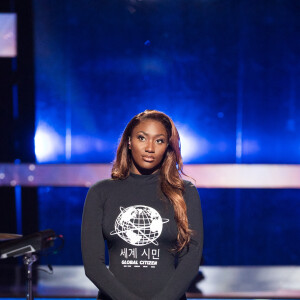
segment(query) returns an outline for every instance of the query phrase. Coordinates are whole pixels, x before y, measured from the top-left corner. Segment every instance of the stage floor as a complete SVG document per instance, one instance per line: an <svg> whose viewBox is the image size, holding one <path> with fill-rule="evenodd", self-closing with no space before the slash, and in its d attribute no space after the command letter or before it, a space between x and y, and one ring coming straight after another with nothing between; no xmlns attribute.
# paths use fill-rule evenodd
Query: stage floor
<svg viewBox="0 0 300 300"><path fill-rule="evenodd" d="M246 298L258 299L259 298L283 298L287 299L296 298L300 298L300 266L279 266L261 267L257 266L237 267L220 267L202 266L199 275L194 284L189 290L188 297L192 299L208 298L212 299L225 298L229 299ZM52 275L39 270L38 281L34 288L34 296L41 298L45 297L60 298L68 297L77 298L95 298L97 294L97 290L94 286L85 276L84 271L82 266L54 266ZM25 289L24 284L20 284L20 278L16 278L14 284L0 288L0 297L24 297L25 293ZM47 269L47 266L39 266L43 269Z"/></svg>

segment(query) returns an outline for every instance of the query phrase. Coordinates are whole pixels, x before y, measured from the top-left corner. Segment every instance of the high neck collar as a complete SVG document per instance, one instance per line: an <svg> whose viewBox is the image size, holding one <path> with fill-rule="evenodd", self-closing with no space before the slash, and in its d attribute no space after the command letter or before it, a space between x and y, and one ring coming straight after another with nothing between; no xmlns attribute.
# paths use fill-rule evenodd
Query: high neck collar
<svg viewBox="0 0 300 300"><path fill-rule="evenodd" d="M158 181L160 176L160 171L159 171L149 175L141 175L130 172L129 178L134 181L140 183L146 183L146 184Z"/></svg>

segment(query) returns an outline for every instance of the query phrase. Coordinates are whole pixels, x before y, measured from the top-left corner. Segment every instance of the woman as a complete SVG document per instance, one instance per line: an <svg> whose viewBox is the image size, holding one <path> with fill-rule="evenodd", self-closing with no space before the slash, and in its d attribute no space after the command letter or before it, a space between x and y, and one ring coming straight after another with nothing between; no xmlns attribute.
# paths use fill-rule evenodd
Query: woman
<svg viewBox="0 0 300 300"><path fill-rule="evenodd" d="M185 293L195 275L197 274L202 254L203 236L202 213L197 189L189 182L181 179L182 167L179 134L172 120L166 114L152 110L146 110L133 118L126 127L117 150L117 155L112 170L112 179L101 181L91 187L87 196L84 209L82 225L82 253L86 275L101 291L98 297L102 299L143 300L147 299L160 300L167 300L186 299ZM107 244L109 253L109 270L105 264L105 240Z"/></svg>

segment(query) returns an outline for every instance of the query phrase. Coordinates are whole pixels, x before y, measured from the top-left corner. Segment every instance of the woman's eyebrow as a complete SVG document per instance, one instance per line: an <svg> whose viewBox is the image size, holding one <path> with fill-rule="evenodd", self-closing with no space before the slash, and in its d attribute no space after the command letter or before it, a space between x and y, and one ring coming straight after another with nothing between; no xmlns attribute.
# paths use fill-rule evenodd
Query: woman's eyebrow
<svg viewBox="0 0 300 300"><path fill-rule="evenodd" d="M139 133L143 133L144 135L149 136L149 134L143 131L139 131L138 133L137 131L137 135ZM156 137L160 136L164 136L165 138L165 135L161 133L162 134L153 135Z"/></svg>

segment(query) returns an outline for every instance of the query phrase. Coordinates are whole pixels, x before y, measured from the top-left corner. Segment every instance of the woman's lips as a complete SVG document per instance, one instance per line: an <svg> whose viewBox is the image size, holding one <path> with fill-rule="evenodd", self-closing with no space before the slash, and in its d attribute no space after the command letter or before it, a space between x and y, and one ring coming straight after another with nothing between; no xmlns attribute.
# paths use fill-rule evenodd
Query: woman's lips
<svg viewBox="0 0 300 300"><path fill-rule="evenodd" d="M142 156L144 161L149 162L153 162L154 161L154 157L152 156Z"/></svg>

